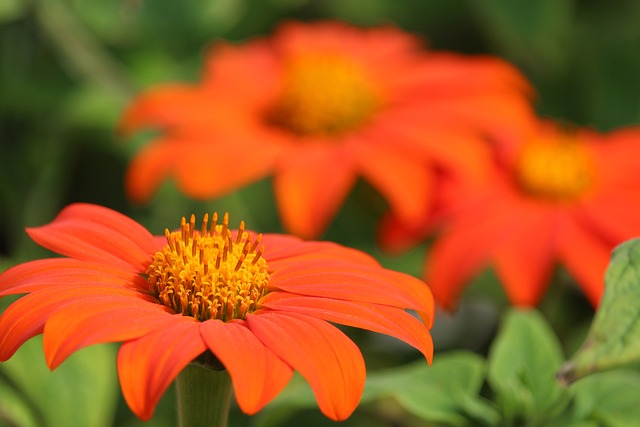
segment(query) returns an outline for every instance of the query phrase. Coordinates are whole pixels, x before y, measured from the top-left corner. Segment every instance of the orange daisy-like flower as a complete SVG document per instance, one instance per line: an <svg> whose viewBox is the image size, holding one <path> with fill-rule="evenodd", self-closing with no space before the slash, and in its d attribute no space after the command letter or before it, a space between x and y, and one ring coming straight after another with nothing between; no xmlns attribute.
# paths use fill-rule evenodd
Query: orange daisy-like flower
<svg viewBox="0 0 640 427"><path fill-rule="evenodd" d="M0 360L5 361L30 337L42 333L47 364L53 369L76 350L95 343L123 341L117 359L121 389L132 411L144 421L150 418L161 395L181 370L200 356L212 354L229 372L240 408L250 415L260 410L283 389L295 369L310 383L322 413L334 420L346 419L358 404L365 382L365 367L360 351L332 322L392 335L419 349L430 362L433 350L430 332L433 314L433 299L427 286L417 278L384 269L367 254L326 242L305 242L287 235L251 234L241 222L239 230L230 231L226 214L221 224L205 215L201 227L196 227L194 216L173 233L167 230L164 237L155 237L133 220L107 208L85 204L73 204L63 210L50 225L28 229L29 235L40 245L67 257L32 261L13 267L0 275L0 296L28 293L8 307L0 318ZM404 309L417 311L427 326Z"/></svg>
<svg viewBox="0 0 640 427"><path fill-rule="evenodd" d="M472 276L488 265L492 266L503 285L510 301L517 305L535 305L540 301L548 285L555 263L559 262L579 284L590 301L597 306L603 291L603 279L613 246L640 234L640 128L632 127L603 134L587 129L565 129L549 121L543 121L539 126L528 130L517 143L509 141L498 149L498 160L491 164L487 179L483 182L458 181L444 187L443 202L449 214L442 233L428 252L425 275L437 301L448 308L453 305ZM389 219L383 226L381 236L383 245L399 247L414 241L420 225L404 226L396 219Z"/></svg>
<svg viewBox="0 0 640 427"><path fill-rule="evenodd" d="M411 222L425 215L430 199L415 194L431 195L432 171L424 165L438 165L454 170L473 171L481 146L478 140L478 131L492 132L529 119L528 84L512 66L489 56L471 58L456 54L424 52L416 38L392 27L363 29L332 21L313 24L285 23L272 38L255 40L239 46L220 44L210 54L202 83L195 85L174 84L152 89L135 100L123 117L121 128L126 134L148 126L162 129L162 134L138 153L129 166L126 182L128 194L136 201L147 201L167 175L174 176L180 189L192 197L205 198L217 196L263 177L273 175L274 192L285 230L306 239L319 236L334 216L358 177L364 178L384 196L394 213Z"/></svg>

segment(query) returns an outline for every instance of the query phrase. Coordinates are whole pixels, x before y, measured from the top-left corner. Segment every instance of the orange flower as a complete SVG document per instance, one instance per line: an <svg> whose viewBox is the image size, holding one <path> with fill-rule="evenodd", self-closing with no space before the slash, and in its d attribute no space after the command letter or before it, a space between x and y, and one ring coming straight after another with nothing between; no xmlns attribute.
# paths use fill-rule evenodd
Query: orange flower
<svg viewBox="0 0 640 427"><path fill-rule="evenodd" d="M72 353L90 344L123 341L117 360L122 392L132 411L143 420L149 419L163 392L185 366L209 351L228 369L240 409L252 415L272 400L288 382L295 368L310 383L322 412L333 420L347 419L358 403L364 386L365 368L359 348L330 322L372 330L399 338L421 351L430 363L433 350L430 334L434 302L426 285L418 279L382 268L369 255L331 243L307 242L286 235L255 235L245 230L242 222L238 231L229 231L227 215L221 225L205 216L201 227L196 228L194 216L176 232L166 231L164 238L153 236L138 223L110 209L88 204L73 204L63 210L51 224L27 230L36 243L67 257L26 262L0 274L0 295L29 293L9 306L0 318L0 360L5 361L30 337L42 333L47 364L53 369ZM416 310L428 326L404 310Z"/></svg>
<svg viewBox="0 0 640 427"><path fill-rule="evenodd" d="M425 271L437 301L448 308L454 304L466 283L484 267L491 265L504 286L508 298L515 305L535 305L540 301L548 285L555 263L559 262L579 284L590 301L597 306L602 294L604 274L613 246L640 234L640 172L637 162L640 157L640 127L632 127L602 134L586 129L566 130L547 120L531 130L519 140L503 141L509 145L498 145L498 161L491 164L488 178L484 182L456 181L446 186L442 198L445 212L449 215L442 234L429 251ZM428 231L426 224L404 226L396 219L388 218L382 227L381 240L384 245L399 248L415 239L417 230Z"/></svg>
<svg viewBox="0 0 640 427"><path fill-rule="evenodd" d="M202 83L195 85L168 85L152 89L135 100L124 116L120 127L126 134L147 126L161 128L162 134L138 153L129 166L126 183L129 196L140 203L148 200L167 175L174 176L180 189L194 198L214 197L272 174L274 192L285 230L307 239L319 236L334 216L358 177L364 178L384 196L395 214L411 222L425 215L430 199L414 194L430 195L433 178L429 164L473 172L480 147L478 132L492 132L529 119L528 84L514 68L493 57L470 58L454 54L421 51L418 40L396 28L361 29L333 21L313 24L287 23L270 39L258 39L239 46L221 44L210 54Z"/></svg>

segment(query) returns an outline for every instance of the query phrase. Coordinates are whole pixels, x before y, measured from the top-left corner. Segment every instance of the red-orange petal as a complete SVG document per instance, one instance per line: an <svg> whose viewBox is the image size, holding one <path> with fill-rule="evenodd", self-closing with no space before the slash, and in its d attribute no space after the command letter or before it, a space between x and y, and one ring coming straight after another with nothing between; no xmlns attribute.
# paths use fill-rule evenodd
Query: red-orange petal
<svg viewBox="0 0 640 427"><path fill-rule="evenodd" d="M604 291L604 277L610 258L613 245L608 244L586 230L580 225L568 218L564 218L560 227L560 235L558 241L559 249L559 255L561 262L582 289L591 303L597 308Z"/></svg>
<svg viewBox="0 0 640 427"><path fill-rule="evenodd" d="M67 207L50 223L43 226L28 229L27 232L34 241L42 246L59 254L82 260L109 265L135 272L144 271L157 247L156 241L150 233L133 220L113 210L96 205L80 204L74 204Z"/></svg>
<svg viewBox="0 0 640 427"><path fill-rule="evenodd" d="M528 209L523 209L519 217L519 227L511 229L509 236L505 238L495 252L494 261L497 273L511 303L520 306L536 306L544 294L549 282L555 260L555 240L557 231L553 216L549 210L538 210L532 206Z"/></svg>
<svg viewBox="0 0 640 427"><path fill-rule="evenodd" d="M158 189L166 177L173 173L175 167L174 160L179 154L182 138L173 137L157 139L144 146L140 150L133 158L129 164L125 177L125 186L128 197L133 201L137 203L144 203L150 200L154 194Z"/></svg>
<svg viewBox="0 0 640 427"><path fill-rule="evenodd" d="M289 232L305 239L317 238L326 228L337 212L342 203L355 183L356 178L353 161L349 152L343 149L339 145L329 146L322 144L307 144L296 149L292 149L287 158L282 160L273 181L275 195L283 225Z"/></svg>
<svg viewBox="0 0 640 427"><path fill-rule="evenodd" d="M279 357L302 375L309 383L314 393L320 409L326 416L336 421L348 418L358 405L363 390L366 372L363 358L357 346L339 330L323 320L291 313L286 314L274 312L262 312L246 316L249 327L260 340Z"/></svg>
<svg viewBox="0 0 640 427"><path fill-rule="evenodd" d="M261 305L274 310L292 313L298 313L336 323L368 330L389 335L402 340L422 352L426 359L431 362L433 354L433 343L427 327L412 315L401 309L394 307L317 297L310 297L278 292L272 292L261 300Z"/></svg>
<svg viewBox="0 0 640 427"><path fill-rule="evenodd" d="M96 297L114 295L123 295L135 299L145 299L140 293L117 286L71 284L64 288L59 287L47 289L26 295L13 303L0 315L0 361L8 360L22 344L32 337L41 333L46 321L53 312L62 308L64 304L85 297L91 296Z"/></svg>
<svg viewBox="0 0 640 427"><path fill-rule="evenodd" d="M67 303L61 308L55 311L47 321L44 329L43 344L46 360L50 368L54 369L75 351L93 344L108 342L121 342L140 337L171 325L175 320L169 309L162 305L128 297L116 296L101 296L97 297L87 297Z"/></svg>
<svg viewBox="0 0 640 427"><path fill-rule="evenodd" d="M180 84L166 84L152 89L137 97L133 103L126 110L119 125L119 131L128 134L145 127L153 127L171 129L182 126L205 123L210 120L212 115L210 111L211 95L203 91L199 87Z"/></svg>
<svg viewBox="0 0 640 427"><path fill-rule="evenodd" d="M376 144L371 141L364 141L355 148L358 152L358 166L363 177L384 196L393 212L405 221L410 222L420 221L426 216L431 205L431 194L433 190L434 182L433 172L426 164L408 156L407 154L398 152L397 148L391 146Z"/></svg>
<svg viewBox="0 0 640 427"><path fill-rule="evenodd" d="M237 402L242 411L251 415L257 413L281 391L293 375L293 369L279 358L260 341L256 337L246 326L245 321L225 322L218 320L210 320L202 323L200 329L203 340L211 351L220 361L228 371L232 380Z"/></svg>
<svg viewBox="0 0 640 427"><path fill-rule="evenodd" d="M220 196L230 191L263 178L271 172L283 147L279 144L267 143L263 141L255 141L255 136L248 137L238 134L224 136L213 134L204 139L194 139L180 147L180 152L171 160L174 164L174 171L177 185L185 194L197 199L206 199ZM250 153L250 155L244 155L240 153Z"/></svg>
<svg viewBox="0 0 640 427"><path fill-rule="evenodd" d="M165 391L179 373L193 360L207 349L200 335L200 323L192 318L183 316L176 316L173 324L157 332L145 336L138 339L125 342L120 348L117 359L118 374L124 398L131 409L141 420L145 421L150 419L158 402Z"/></svg>
<svg viewBox="0 0 640 427"><path fill-rule="evenodd" d="M331 263L314 263L312 267L301 263L294 269L274 271L271 275L271 284L273 288L300 295L324 297L350 301L363 302L416 310L423 318L426 324L430 327L433 321L434 305L433 297L428 287L423 281L408 275L379 267L355 266L348 263L335 262Z"/></svg>
<svg viewBox="0 0 640 427"><path fill-rule="evenodd" d="M462 291L474 274L479 273L482 268L488 265L494 251L507 236L513 228L518 228L518 213L513 211L510 202L493 199L487 199L480 203L476 204L472 216L464 217L452 224L450 230L439 237L429 250L425 267L425 278L431 289L437 302L447 309L453 308Z"/></svg>
<svg viewBox="0 0 640 427"><path fill-rule="evenodd" d="M31 261L17 265L7 270L0 275L0 296L32 292L43 289L59 286L65 287L70 284L97 285L107 285L120 286L132 289L148 289L148 283L138 274L111 267L69 258L53 258Z"/></svg>
<svg viewBox="0 0 640 427"><path fill-rule="evenodd" d="M298 262L306 260L316 260L319 262L326 260L340 260L360 264L375 266L379 266L379 263L373 257L366 253L358 250L327 241L306 241L294 236L282 234L264 234L262 241L265 247L264 257L268 262L270 267L278 269L282 266L289 264L295 265Z"/></svg>

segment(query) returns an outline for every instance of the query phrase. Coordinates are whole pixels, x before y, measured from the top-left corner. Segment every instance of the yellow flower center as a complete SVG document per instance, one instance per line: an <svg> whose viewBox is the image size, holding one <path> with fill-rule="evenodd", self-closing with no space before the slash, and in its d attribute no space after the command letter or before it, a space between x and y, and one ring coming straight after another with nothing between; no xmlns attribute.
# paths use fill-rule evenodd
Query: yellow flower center
<svg viewBox="0 0 640 427"><path fill-rule="evenodd" d="M335 135L358 127L370 119L381 104L380 94L374 81L355 63L344 57L328 54L309 54L296 57L287 66L284 75L282 88L277 100L268 113L268 121L275 125L300 135L320 136Z"/></svg>
<svg viewBox="0 0 640 427"><path fill-rule="evenodd" d="M261 257L265 246L260 246L261 233L253 240L250 232L244 232L244 223L242 221L234 239L228 227L228 215L225 214L222 224L217 224L217 214L213 214L211 227L207 228L209 217L205 214L200 231L195 229L195 215L191 216L189 223L183 217L180 230L172 233L165 229L167 245L155 254L153 260L146 273L151 292L161 303L171 308L174 312L193 317L199 320L218 319L225 321L236 319L244 319L247 314L255 310L261 297L266 294L270 278L265 259Z"/></svg>
<svg viewBox="0 0 640 427"><path fill-rule="evenodd" d="M560 201L569 201L577 199L589 190L593 184L595 171L591 154L574 136L564 135L557 138L532 141L525 146L518 161L516 171L518 183L523 190L533 196Z"/></svg>

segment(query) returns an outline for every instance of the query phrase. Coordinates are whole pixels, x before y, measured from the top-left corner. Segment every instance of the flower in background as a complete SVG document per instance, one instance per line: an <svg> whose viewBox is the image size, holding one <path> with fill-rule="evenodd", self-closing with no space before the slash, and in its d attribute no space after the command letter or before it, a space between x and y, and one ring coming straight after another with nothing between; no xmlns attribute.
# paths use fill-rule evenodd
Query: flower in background
<svg viewBox="0 0 640 427"><path fill-rule="evenodd" d="M49 366L54 369L72 353L90 344L123 341L117 360L121 389L132 411L144 421L150 418L163 392L186 365L210 351L229 372L240 408L250 415L260 410L280 392L296 369L309 382L322 412L332 420L346 419L357 406L364 386L365 368L359 348L330 322L386 333L404 341L421 351L430 363L433 351L429 330L433 319L433 298L427 286L416 278L382 268L376 261L364 253L326 242L305 242L291 236L249 233L242 222L238 231L229 230L227 215L219 225L216 217L204 217L201 227L196 227L194 216L174 232L165 231L165 237L154 237L138 223L110 209L94 205L74 204L64 209L51 224L27 230L36 243L67 257L31 261L11 268L0 275L0 296L28 293L8 307L0 318L0 360L5 361L28 339L43 332L44 353ZM426 325L404 309L417 311Z"/></svg>
<svg viewBox="0 0 640 427"><path fill-rule="evenodd" d="M181 191L195 198L215 197L272 174L274 191L284 229L303 238L314 238L323 233L359 176L366 180L382 194L396 214L410 222L425 216L433 186L433 165L472 174L483 149L479 132L496 132L529 119L529 85L513 67L496 58L485 56L473 57L424 51L415 37L391 27L362 29L337 22L285 23L271 38L251 41L241 45L218 44L209 55L202 82L196 85L175 84L154 88L138 97L124 114L120 128L127 134L148 126L161 129L161 134L133 158L126 177L127 192L134 201L146 202L167 176L174 176Z"/></svg>
<svg viewBox="0 0 640 427"><path fill-rule="evenodd" d="M589 300L597 306L603 292L605 271L613 248L618 244L640 234L640 128L631 127L602 134L585 128L567 129L549 121L543 121L536 127L525 130L519 140L504 140L496 146L496 161L489 164L485 181L452 180L443 187L440 212L444 212L443 231L428 252L425 275L437 301L445 307L452 307L471 278L489 265L493 267L512 304L530 306L538 303L547 289L555 264L560 263L580 286ZM424 237L424 232L432 231L433 221L403 225L397 218L387 218L381 228L381 242L383 246L400 249Z"/></svg>

